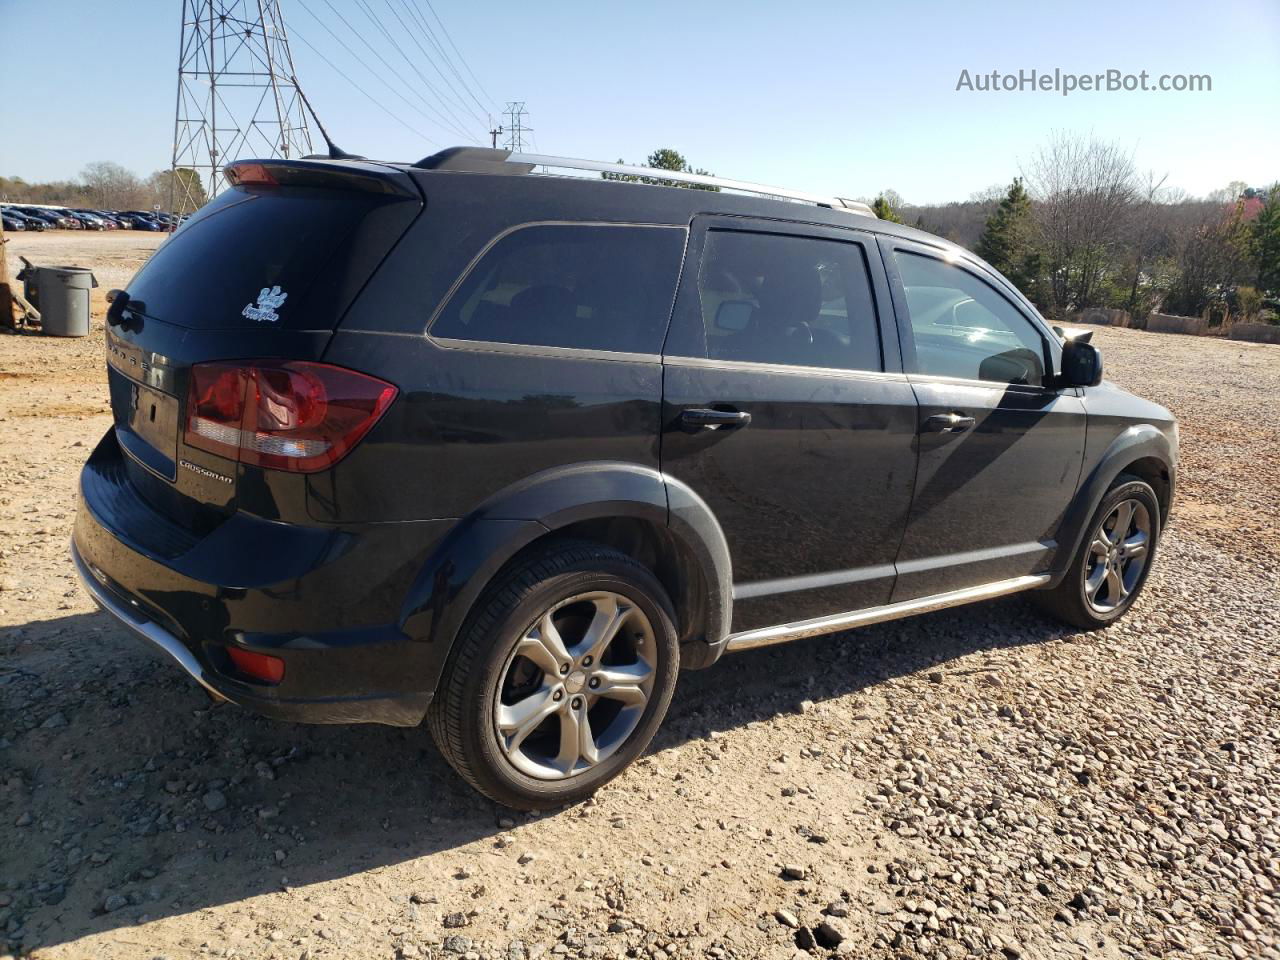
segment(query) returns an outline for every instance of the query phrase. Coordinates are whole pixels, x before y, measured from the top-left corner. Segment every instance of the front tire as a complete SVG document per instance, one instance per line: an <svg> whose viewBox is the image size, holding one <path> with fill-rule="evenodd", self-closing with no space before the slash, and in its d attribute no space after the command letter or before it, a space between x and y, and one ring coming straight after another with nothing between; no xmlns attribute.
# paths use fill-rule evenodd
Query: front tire
<svg viewBox="0 0 1280 960"><path fill-rule="evenodd" d="M1159 502L1151 485L1132 475L1122 473L1105 496L1091 519L1087 534L1072 560L1067 574L1054 589L1031 594L1040 606L1055 617L1085 630L1099 629L1117 620L1129 610L1145 584L1161 534Z"/></svg>
<svg viewBox="0 0 1280 960"><path fill-rule="evenodd" d="M667 710L678 674L679 652L671 602L651 571L618 551L586 542L565 542L546 547L502 573L477 602L455 644L428 717L431 734L442 754L465 780L492 800L519 809L548 809L580 801L625 769L648 746Z"/></svg>

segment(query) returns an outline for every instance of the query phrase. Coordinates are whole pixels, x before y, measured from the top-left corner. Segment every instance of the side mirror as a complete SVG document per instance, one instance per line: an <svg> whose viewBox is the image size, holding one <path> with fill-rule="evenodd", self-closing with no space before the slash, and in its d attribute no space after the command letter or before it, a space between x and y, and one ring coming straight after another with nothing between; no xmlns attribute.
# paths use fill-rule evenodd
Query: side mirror
<svg viewBox="0 0 1280 960"><path fill-rule="evenodd" d="M1065 386L1081 387L1096 386L1101 382L1103 374L1103 365L1100 351L1090 343L1076 339L1069 339L1063 345L1060 382Z"/></svg>

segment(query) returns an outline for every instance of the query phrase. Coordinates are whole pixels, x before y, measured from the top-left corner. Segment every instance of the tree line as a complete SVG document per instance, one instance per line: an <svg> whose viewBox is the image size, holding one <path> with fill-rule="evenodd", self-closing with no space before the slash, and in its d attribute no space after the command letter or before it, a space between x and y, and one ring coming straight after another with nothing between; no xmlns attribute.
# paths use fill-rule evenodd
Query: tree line
<svg viewBox="0 0 1280 960"><path fill-rule="evenodd" d="M911 207L889 190L873 201L879 216L911 224L974 250L1020 288L1047 316L1062 320L1085 308L1100 307L1122 309L1140 321L1153 311L1206 318L1212 326L1244 318L1276 321L1280 311L1280 183L1264 187L1235 182L1205 198L1191 198L1154 173L1138 173L1132 158L1118 144L1062 133L1051 138L1006 188L990 189L961 203Z"/></svg>
<svg viewBox="0 0 1280 960"><path fill-rule="evenodd" d="M1082 135L1056 134L1043 145L1007 187L991 187L965 201L929 206L910 205L891 189L867 200L881 219L905 222L974 250L1011 280L1048 316L1059 320L1088 307L1119 308L1140 320L1153 311L1204 317L1213 325L1245 317L1276 321L1280 314L1280 182L1265 187L1236 182L1201 199L1168 185L1166 176L1138 172L1132 157L1117 144ZM168 208L173 176L180 178L176 196L188 189L201 205L207 198L194 170L159 170L144 180L116 163L101 161L86 165L78 180L31 184L19 178L0 177L0 197L7 201L108 209ZM676 150L661 147L646 158L645 167L703 174ZM604 173L605 178L689 186L668 180Z"/></svg>
<svg viewBox="0 0 1280 960"><path fill-rule="evenodd" d="M1091 137L1063 133L1052 136L1008 186L991 187L966 201L934 206L910 206L892 189L866 200L880 219L907 223L971 249L998 269L1049 317L1062 320L1088 307L1120 308L1141 323L1152 310L1207 318L1212 326L1237 319L1280 319L1280 183L1266 188L1235 182L1205 198L1193 198L1166 184L1167 176L1139 173L1131 156L1118 145ZM704 174L675 149L661 148L648 155L644 167ZM688 187L693 185L654 178L605 173L603 178Z"/></svg>
<svg viewBox="0 0 1280 960"><path fill-rule="evenodd" d="M8 203L31 203L90 209L119 210L149 210L156 206L163 210L169 210L171 197L182 198L188 190L199 206L208 199L197 172L188 168L158 170L144 179L119 164L108 161L97 161L84 166L78 179L30 183L18 177L0 177L0 199ZM177 189L171 191L175 176L178 180Z"/></svg>

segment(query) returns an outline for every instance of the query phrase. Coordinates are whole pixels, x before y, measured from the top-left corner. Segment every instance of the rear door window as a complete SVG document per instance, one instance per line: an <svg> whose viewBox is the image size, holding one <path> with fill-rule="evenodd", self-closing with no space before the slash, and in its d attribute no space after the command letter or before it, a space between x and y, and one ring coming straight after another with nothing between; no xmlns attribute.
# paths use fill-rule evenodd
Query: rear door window
<svg viewBox="0 0 1280 960"><path fill-rule="evenodd" d="M877 319L864 250L859 243L777 234L716 230L708 232L697 285L708 356L713 359L870 371L883 370Z"/></svg>
<svg viewBox="0 0 1280 960"><path fill-rule="evenodd" d="M541 224L521 228L501 238L474 266L433 323L430 332L436 339L446 339L658 355L664 338L684 250L686 231L679 227L615 225Z"/></svg>

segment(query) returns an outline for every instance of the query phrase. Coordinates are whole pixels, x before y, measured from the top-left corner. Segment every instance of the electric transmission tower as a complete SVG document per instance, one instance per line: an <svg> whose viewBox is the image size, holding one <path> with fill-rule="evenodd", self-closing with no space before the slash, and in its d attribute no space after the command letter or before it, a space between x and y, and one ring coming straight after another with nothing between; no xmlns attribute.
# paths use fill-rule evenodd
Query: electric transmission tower
<svg viewBox="0 0 1280 960"><path fill-rule="evenodd" d="M512 101L507 103L506 115L508 119L507 124L507 139L504 144L507 149L514 153L522 153L524 145L523 135L532 132L532 128L523 124L523 120L528 115L523 101ZM497 132L502 132L500 127Z"/></svg>
<svg viewBox="0 0 1280 960"><path fill-rule="evenodd" d="M184 0L170 185L170 210L178 214L190 212L225 186L222 167L240 157L300 157L312 152L311 137L297 83L279 0Z"/></svg>

